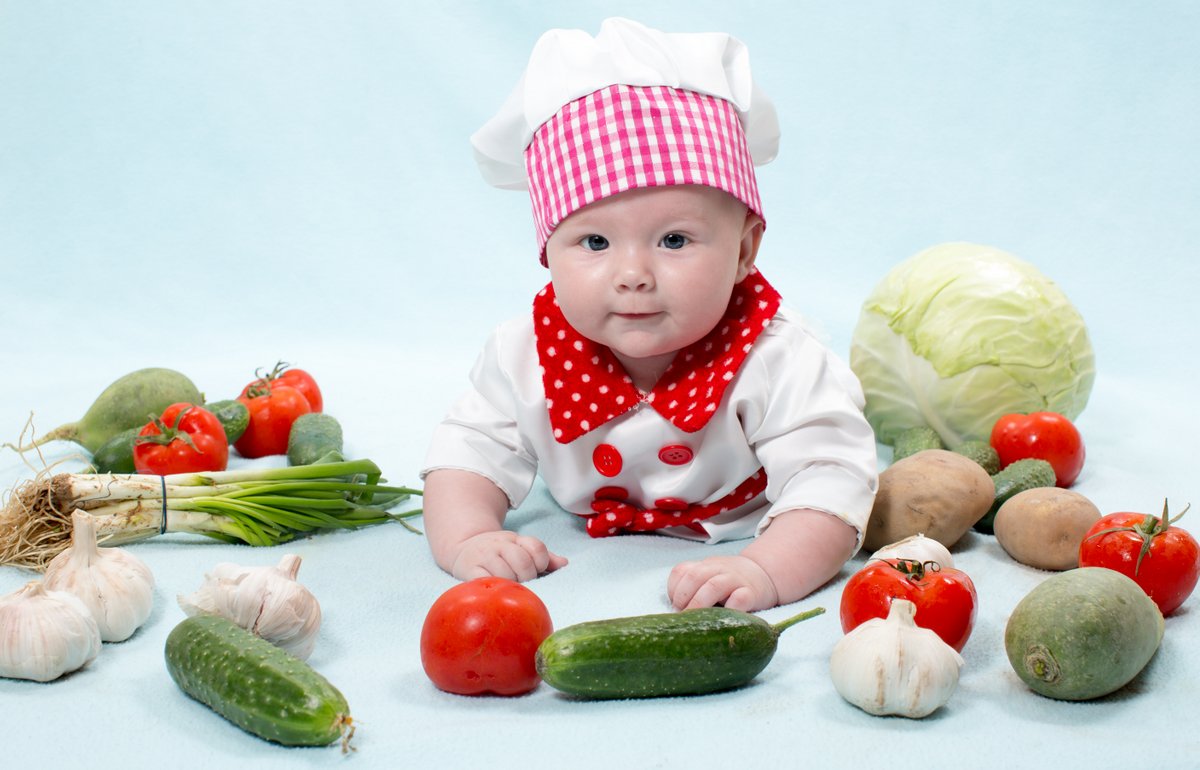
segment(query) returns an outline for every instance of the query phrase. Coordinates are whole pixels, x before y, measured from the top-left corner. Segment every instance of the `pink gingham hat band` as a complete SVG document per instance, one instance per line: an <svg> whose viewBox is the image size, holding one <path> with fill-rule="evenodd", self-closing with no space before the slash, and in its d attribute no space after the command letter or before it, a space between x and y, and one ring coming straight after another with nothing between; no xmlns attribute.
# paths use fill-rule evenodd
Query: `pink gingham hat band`
<svg viewBox="0 0 1200 770"><path fill-rule="evenodd" d="M525 163L541 260L545 263L545 245L555 227L573 212L600 199L634 188L684 184L704 185L724 190L762 217L762 208L750 153L736 107L725 99L667 86L632 86L611 85L568 103L534 132L533 139L525 151Z"/></svg>

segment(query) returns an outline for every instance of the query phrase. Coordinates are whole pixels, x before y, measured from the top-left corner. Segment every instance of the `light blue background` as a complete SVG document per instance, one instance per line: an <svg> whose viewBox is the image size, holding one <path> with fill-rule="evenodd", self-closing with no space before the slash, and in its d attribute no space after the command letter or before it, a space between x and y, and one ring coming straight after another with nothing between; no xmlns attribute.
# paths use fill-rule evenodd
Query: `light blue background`
<svg viewBox="0 0 1200 770"><path fill-rule="evenodd" d="M501 103L540 32L555 25L596 30L603 17L623 14L665 30L730 32L748 44L757 78L776 103L784 132L779 159L758 171L769 223L759 265L789 303L821 327L835 350L845 356L862 299L894 264L929 245L961 239L1000 247L1033 263L1060 285L1088 320L1100 370L1091 404L1080 419L1090 456L1078 488L1106 511L1196 499L1194 448L1200 217L1200 8L1191 2L384 2L0 2L0 435L14 439L32 410L39 431L78 416L105 384L126 371L155 364L185 370L211 398L231 397L256 369L284 358L317 374L353 452L376 459L394 481L415 483L430 430L459 389L484 335L497 321L522 312L548 275L537 264L526 196L489 189L477 174L466 139ZM1096 768L1157 753L1123 732L1194 706L1196 599L1168 623L1168 637L1142 688L1099 704L1069 705L1035 699L1014 682L999 641L1007 611L1044 574L1012 564L992 540L968 535L957 554L980 586L981 614L958 695L941 717L917 723L871 719L842 705L829 687L823 662L837 634L836 613L791 631L761 684L736 694L687 701L567 707L545 687L519 701L463 700L434 693L418 669L415 640L425 608L448 585L417 538L396 527L305 541L306 573L328 614L314 663L344 689L363 724L355 763L381 767L420 760L456 764L474 752L503 767L562 760L578 766L700 766L749 757L792 764L798 756L827 766L930 756L931 766L1002 766L1021 734L1069 767L1086 758ZM330 762L326 753L285 752L243 735L180 696L161 669L161 640L181 616L173 601L217 561L274 562L280 553L168 540L137 547L159 578L159 604L149 626L75 677L45 687L0 680L0 706L16 733L16 764L80 758L60 743L64 723L78 725L104 763L168 756L174 761ZM599 547L537 497L513 521L569 553L572 567L534 584L560 624L665 609L665 572L696 547L647 537ZM6 488L32 474L14 454L0 450L0 479ZM1169 735L1172 758L1200 748L1193 732ZM30 574L0 567L0 593L20 587ZM811 598L835 610L840 582ZM471 730L495 730L486 751ZM45 459L64 459L71 447L56 444Z"/></svg>

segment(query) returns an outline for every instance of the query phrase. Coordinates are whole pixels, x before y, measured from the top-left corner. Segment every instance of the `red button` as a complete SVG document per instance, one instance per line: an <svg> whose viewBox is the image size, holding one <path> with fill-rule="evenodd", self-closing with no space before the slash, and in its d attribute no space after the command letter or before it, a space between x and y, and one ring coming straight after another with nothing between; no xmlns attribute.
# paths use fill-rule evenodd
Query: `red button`
<svg viewBox="0 0 1200 770"><path fill-rule="evenodd" d="M601 444L593 451L593 464L597 471L607 477L615 477L621 472L623 461L619 452L614 446L607 444Z"/></svg>
<svg viewBox="0 0 1200 770"><path fill-rule="evenodd" d="M628 499L628 492L625 487L615 486L605 486L595 490L594 499L599 500L611 500L623 502Z"/></svg>
<svg viewBox="0 0 1200 770"><path fill-rule="evenodd" d="M693 453L691 449L684 445L669 445L662 448L659 453L659 459L664 463L670 465L683 465L689 463L693 458Z"/></svg>
<svg viewBox="0 0 1200 770"><path fill-rule="evenodd" d="M654 506L656 509L664 511L683 511L690 507L687 501L677 498L662 498L655 501Z"/></svg>

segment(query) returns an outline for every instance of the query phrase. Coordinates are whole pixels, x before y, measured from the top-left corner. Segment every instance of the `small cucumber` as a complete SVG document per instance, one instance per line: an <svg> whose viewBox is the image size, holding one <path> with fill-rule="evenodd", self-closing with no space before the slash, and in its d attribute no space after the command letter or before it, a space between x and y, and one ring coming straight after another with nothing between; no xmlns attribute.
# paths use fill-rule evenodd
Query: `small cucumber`
<svg viewBox="0 0 1200 770"><path fill-rule="evenodd" d="M993 534L995 515L1003 503L1020 492L1035 488L1055 486L1056 477L1052 466L1044 460L1030 458L1013 462L991 477L995 487L994 501L990 509L974 526L974 530L987 534Z"/></svg>
<svg viewBox="0 0 1200 770"><path fill-rule="evenodd" d="M212 412L220 421L225 431L228 443L233 444L242 436L249 424L249 410L242 402L235 400L223 400L204 404L204 408Z"/></svg>
<svg viewBox="0 0 1200 770"><path fill-rule="evenodd" d="M998 473L1000 469L1000 462L998 454L989 442L975 440L965 442L954 447L952 451L967 457L975 461L991 475Z"/></svg>
<svg viewBox="0 0 1200 770"><path fill-rule="evenodd" d="M928 449L945 449L944 445L938 433L931 428L924 426L905 429L897 437L893 446L893 462Z"/></svg>
<svg viewBox="0 0 1200 770"><path fill-rule="evenodd" d="M287 453L289 465L310 465L325 462L343 462L343 431L336 419L324 412L303 414L293 422L289 435Z"/></svg>
<svg viewBox="0 0 1200 770"><path fill-rule="evenodd" d="M656 697L708 693L745 685L766 667L776 651L778 636L788 627L825 611L819 607L773 625L752 614L724 608L707 608L580 623L554 632L541 643L535 656L536 669L548 685L568 694L597 699Z"/></svg>
<svg viewBox="0 0 1200 770"><path fill-rule="evenodd" d="M92 458L93 467L97 473L134 473L133 447L134 439L141 430L141 426L125 430L110 439L95 451Z"/></svg>
<svg viewBox="0 0 1200 770"><path fill-rule="evenodd" d="M214 615L196 615L181 622L168 634L165 650L167 668L172 678L185 693L243 729L263 739L291 746L325 746L341 738L345 747L353 730L348 704L342 693L306 663L225 618Z"/></svg>
<svg viewBox="0 0 1200 770"><path fill-rule="evenodd" d="M1097 567L1082 567L1059 573L1042 581L1016 605L1006 624L1004 641L1007 658L1021 680L1035 692L1051 698L1073 701L1090 700L1118 690L1135 677L1153 657L1163 637L1164 620L1157 606L1133 580L1118 571Z"/></svg>

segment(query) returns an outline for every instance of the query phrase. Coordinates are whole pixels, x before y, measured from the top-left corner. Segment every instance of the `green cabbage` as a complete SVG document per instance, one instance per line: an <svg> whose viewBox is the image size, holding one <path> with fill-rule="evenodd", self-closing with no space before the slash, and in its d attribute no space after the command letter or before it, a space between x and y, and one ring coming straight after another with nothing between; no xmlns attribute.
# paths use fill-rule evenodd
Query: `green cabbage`
<svg viewBox="0 0 1200 770"><path fill-rule="evenodd" d="M948 447L968 440L988 440L995 421L1004 414L1051 410L1074 420L1085 408L1095 377L1094 354L1083 318L1059 288L1030 264L995 248L967 243L947 243L925 250L896 266L865 300L852 340L849 363L861 382L866 398L866 414L880 442L891 445L901 431L926 424L936 430Z"/></svg>

